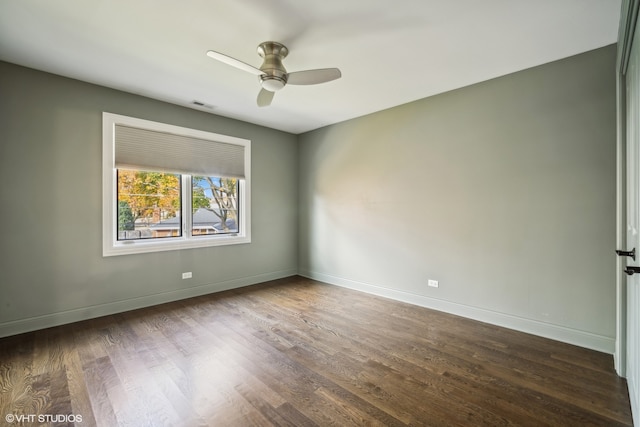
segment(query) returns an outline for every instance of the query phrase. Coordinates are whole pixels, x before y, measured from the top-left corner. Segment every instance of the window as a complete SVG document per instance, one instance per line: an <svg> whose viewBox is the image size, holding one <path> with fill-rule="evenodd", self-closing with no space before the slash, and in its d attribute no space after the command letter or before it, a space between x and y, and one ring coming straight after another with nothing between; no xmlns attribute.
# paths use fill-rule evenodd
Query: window
<svg viewBox="0 0 640 427"><path fill-rule="evenodd" d="M238 138L107 113L103 113L103 255L107 256L243 243L250 243L250 141Z"/></svg>

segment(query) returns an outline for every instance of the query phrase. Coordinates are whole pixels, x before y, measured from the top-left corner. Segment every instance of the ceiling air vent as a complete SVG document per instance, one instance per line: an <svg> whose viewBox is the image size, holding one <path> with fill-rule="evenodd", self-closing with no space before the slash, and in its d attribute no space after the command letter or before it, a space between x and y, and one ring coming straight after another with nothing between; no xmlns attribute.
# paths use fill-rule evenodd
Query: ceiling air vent
<svg viewBox="0 0 640 427"><path fill-rule="evenodd" d="M209 104L204 103L200 101L194 100L193 102L192 100L192 105L199 107L210 109L213 109L213 106Z"/></svg>

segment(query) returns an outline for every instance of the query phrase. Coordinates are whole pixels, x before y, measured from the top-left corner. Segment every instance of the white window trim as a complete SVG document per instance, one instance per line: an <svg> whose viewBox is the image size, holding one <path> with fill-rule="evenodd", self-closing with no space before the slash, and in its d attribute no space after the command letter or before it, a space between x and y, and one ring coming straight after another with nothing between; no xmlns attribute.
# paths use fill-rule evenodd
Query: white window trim
<svg viewBox="0 0 640 427"><path fill-rule="evenodd" d="M104 112L103 119L103 256L123 255L227 245L251 243L251 181L250 177L251 167L251 141L244 139L125 116ZM223 235L191 236L190 221L190 215L181 215L184 234L180 237L166 237L161 239L117 241L117 217L116 213L117 199L117 175L115 165L115 128L117 124L193 137L220 142L244 146L245 178L239 181L239 233L232 235ZM183 210L191 204L191 188L185 188L185 176L182 181L183 187L182 196Z"/></svg>

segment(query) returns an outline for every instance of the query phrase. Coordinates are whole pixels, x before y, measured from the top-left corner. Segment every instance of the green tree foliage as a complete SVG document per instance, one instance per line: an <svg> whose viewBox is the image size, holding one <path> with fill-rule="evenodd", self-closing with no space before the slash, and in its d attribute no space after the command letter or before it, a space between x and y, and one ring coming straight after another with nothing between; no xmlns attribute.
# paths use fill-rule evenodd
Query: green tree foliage
<svg viewBox="0 0 640 427"><path fill-rule="evenodd" d="M134 230L135 226L135 220L131 209L129 205L126 201L118 201L118 231L130 230Z"/></svg>
<svg viewBox="0 0 640 427"><path fill-rule="evenodd" d="M202 208L209 209L211 204L210 200L205 194L204 188L200 186L195 185L193 189L193 201L192 199L193 207L193 212L195 212L198 208Z"/></svg>

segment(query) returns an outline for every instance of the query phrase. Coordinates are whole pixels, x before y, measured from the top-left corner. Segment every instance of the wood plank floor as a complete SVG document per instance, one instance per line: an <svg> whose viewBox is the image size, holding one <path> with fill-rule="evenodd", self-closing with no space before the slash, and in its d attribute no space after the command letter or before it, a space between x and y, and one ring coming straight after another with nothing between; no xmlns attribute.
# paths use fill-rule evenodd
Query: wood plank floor
<svg viewBox="0 0 640 427"><path fill-rule="evenodd" d="M615 374L609 355L297 277L1 339L0 352L0 425L108 426L351 426L369 425L498 426L502 425L559 426L628 426L632 424L626 382Z"/></svg>

